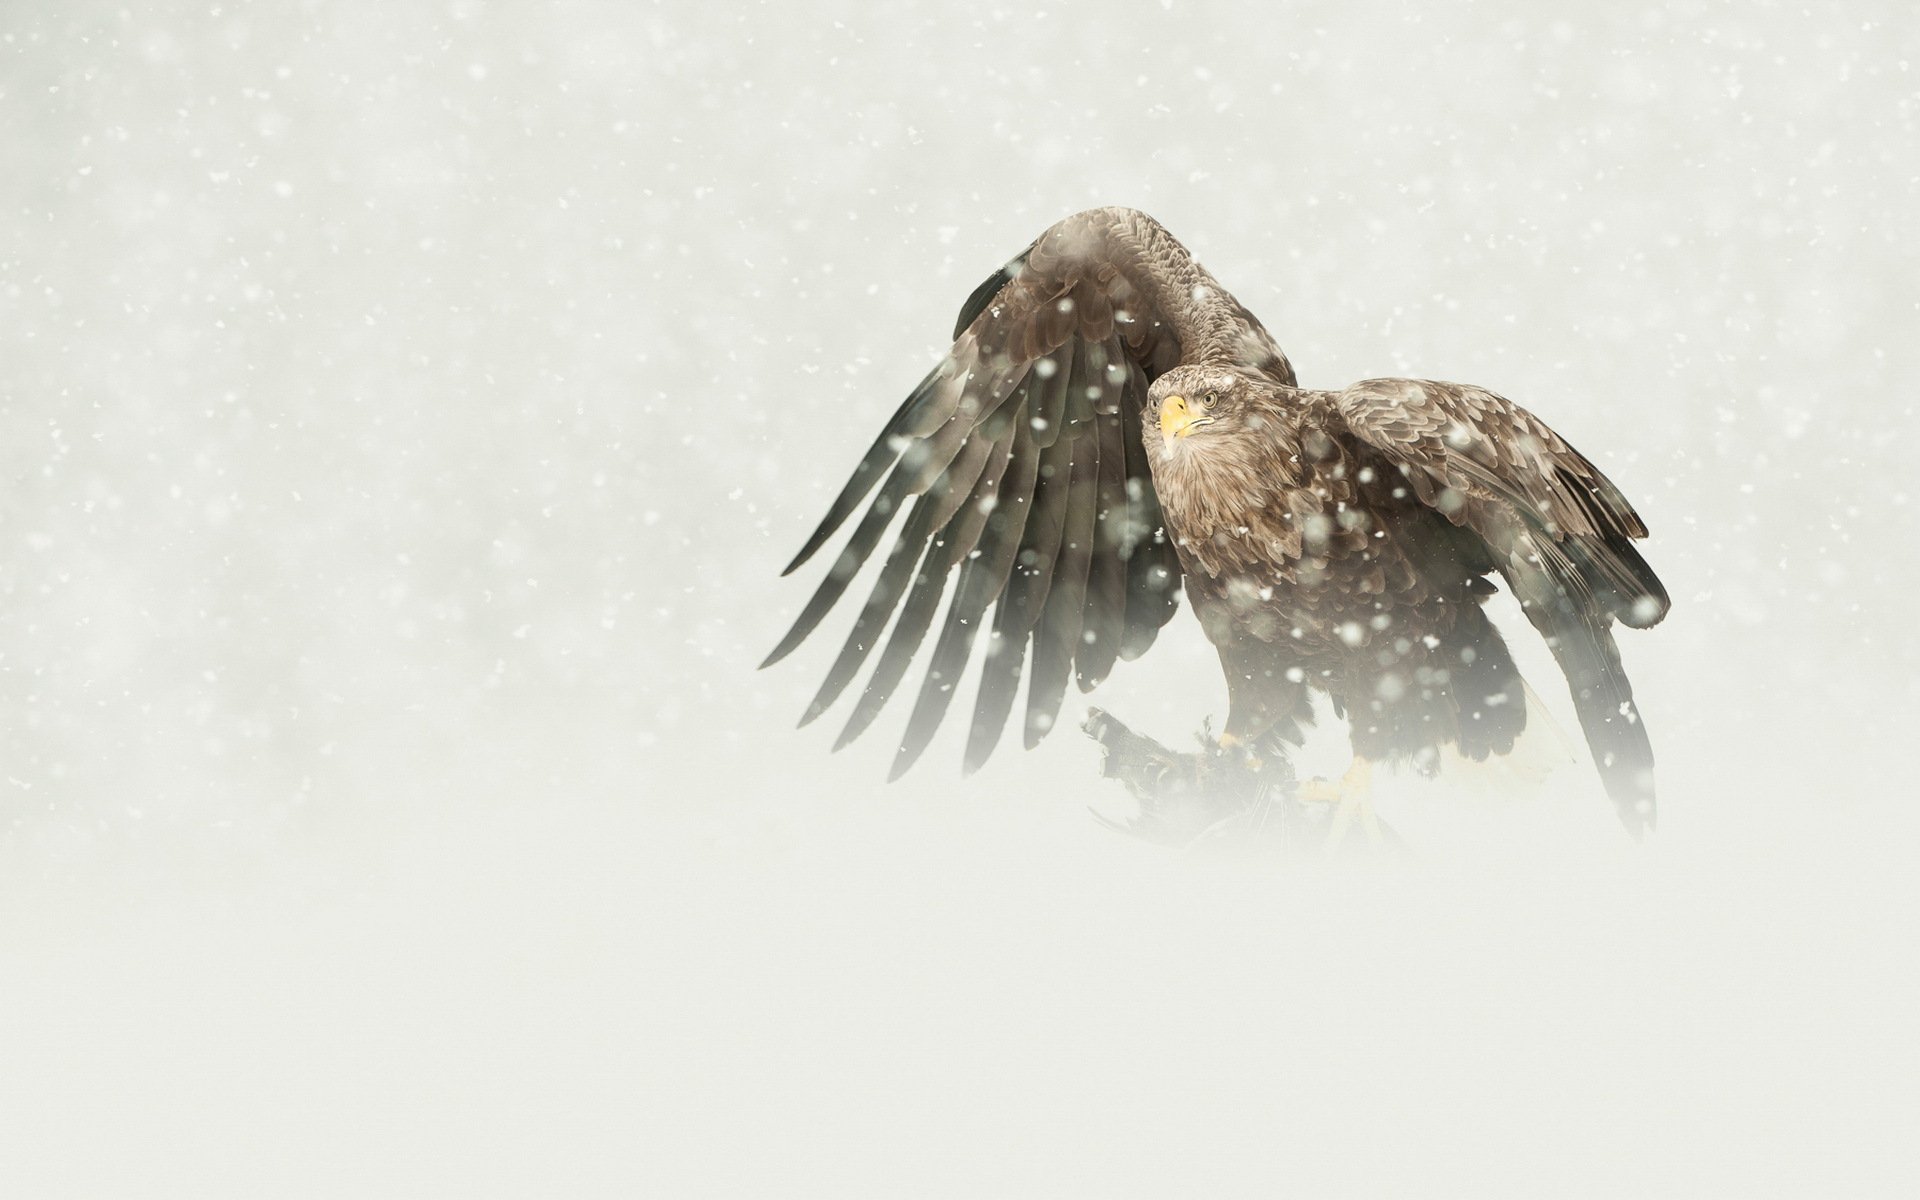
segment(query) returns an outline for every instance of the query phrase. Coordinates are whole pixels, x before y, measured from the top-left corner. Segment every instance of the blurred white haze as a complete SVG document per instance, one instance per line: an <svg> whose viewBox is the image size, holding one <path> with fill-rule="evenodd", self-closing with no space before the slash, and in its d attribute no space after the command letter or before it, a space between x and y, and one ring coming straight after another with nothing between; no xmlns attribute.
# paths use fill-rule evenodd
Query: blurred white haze
<svg viewBox="0 0 1920 1200"><path fill-rule="evenodd" d="M1916 380L1920 380L1920 19L1909 4L721 4L15 3L0 11L0 1196L1908 1196L1920 1194L1916 843ZM827 753L846 709L794 731L852 610L777 669L754 671L826 566L776 578L885 417L933 361L967 292L1056 218L1101 203L1157 215L1273 331L1310 387L1394 373L1481 383L1534 409L1603 466L1646 516L1673 615L1620 641L1658 756L1663 828L1636 850L1579 763L1518 798L1473 773L1383 784L1380 807L1419 848L1413 861L1325 865L1185 856L1113 836L1084 810L1120 806L1070 698L1057 734L962 781L957 720L903 783L882 783L908 696L847 752ZM1091 699L1172 745L1226 712L1217 661L1184 609L1146 658L1120 667ZM1577 742L1564 684L1523 624L1521 665ZM1309 773L1340 765L1337 725L1302 756Z"/></svg>

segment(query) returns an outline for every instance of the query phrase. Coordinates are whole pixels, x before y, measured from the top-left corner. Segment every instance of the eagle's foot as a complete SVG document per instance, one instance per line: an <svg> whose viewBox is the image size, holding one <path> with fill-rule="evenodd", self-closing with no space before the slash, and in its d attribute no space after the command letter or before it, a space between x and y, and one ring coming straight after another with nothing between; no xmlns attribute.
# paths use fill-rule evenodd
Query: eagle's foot
<svg viewBox="0 0 1920 1200"><path fill-rule="evenodd" d="M1330 855L1338 852L1350 836L1366 846L1399 845L1399 838L1386 823L1380 820L1371 803L1371 762L1356 756L1348 771L1336 782L1317 777L1302 782L1294 794L1300 803L1327 805L1331 813L1322 846L1323 852Z"/></svg>

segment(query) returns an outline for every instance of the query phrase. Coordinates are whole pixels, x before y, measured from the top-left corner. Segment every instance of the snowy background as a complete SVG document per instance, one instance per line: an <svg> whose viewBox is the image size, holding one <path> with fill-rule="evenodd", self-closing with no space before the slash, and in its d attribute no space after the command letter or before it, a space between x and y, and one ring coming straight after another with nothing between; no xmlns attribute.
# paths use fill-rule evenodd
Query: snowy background
<svg viewBox="0 0 1920 1200"><path fill-rule="evenodd" d="M1920 586L1913 474L1920 282L1920 23L1906 4L1453 5L1233 5L201 4L9 4L0 14L0 540L0 1193L23 1196L1472 1194L1912 1195L1920 1065L1910 744L1920 703L1910 598ZM1622 642L1659 759L1664 831L1635 854L1580 771L1492 814L1464 782L1382 798L1427 851L1415 865L1327 869L1185 859L1105 835L1083 810L1114 799L1072 731L961 782L953 728L902 785L881 785L904 706L849 752L827 755L837 720L792 730L849 617L775 671L753 671L818 578L775 579L878 425L930 363L972 285L1063 214L1112 202L1156 214L1271 328L1310 387L1399 373L1477 382L1530 405L1606 468L1647 517L1673 617ZM1184 613L1146 660L1120 668L1094 699L1170 743L1225 711L1213 657ZM1538 652L1529 673L1550 703L1565 693Z"/></svg>

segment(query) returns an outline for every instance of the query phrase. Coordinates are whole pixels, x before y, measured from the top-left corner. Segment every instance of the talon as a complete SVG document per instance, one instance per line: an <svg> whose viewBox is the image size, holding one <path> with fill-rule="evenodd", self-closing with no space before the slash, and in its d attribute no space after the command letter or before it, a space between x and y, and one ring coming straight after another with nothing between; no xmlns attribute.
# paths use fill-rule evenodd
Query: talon
<svg viewBox="0 0 1920 1200"><path fill-rule="evenodd" d="M1239 763L1256 774L1265 768L1265 760L1252 753L1247 742L1243 739L1229 732L1223 732L1216 744L1217 753L1223 756L1235 756Z"/></svg>

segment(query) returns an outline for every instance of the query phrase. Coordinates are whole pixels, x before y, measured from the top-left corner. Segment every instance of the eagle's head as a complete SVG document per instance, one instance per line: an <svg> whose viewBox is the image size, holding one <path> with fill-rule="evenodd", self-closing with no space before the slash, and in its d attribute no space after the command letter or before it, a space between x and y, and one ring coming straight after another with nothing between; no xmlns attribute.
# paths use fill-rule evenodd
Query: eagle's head
<svg viewBox="0 0 1920 1200"><path fill-rule="evenodd" d="M1219 536L1231 543L1245 540L1251 516L1283 506L1276 490L1298 483L1297 468L1290 458L1298 448L1290 436L1281 390L1272 381L1219 366L1179 366L1153 381L1143 413L1143 442L1156 493L1177 543L1190 547L1213 546ZM1212 551L1193 550L1203 558Z"/></svg>
<svg viewBox="0 0 1920 1200"><path fill-rule="evenodd" d="M1178 366L1156 379L1149 389L1144 434L1151 439L1157 426L1161 452L1170 457L1200 452L1201 447L1236 434L1259 429L1264 425L1261 382L1229 368L1214 366Z"/></svg>

